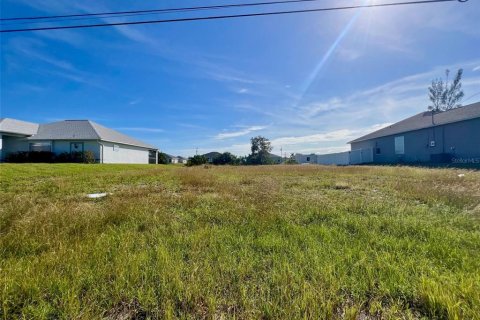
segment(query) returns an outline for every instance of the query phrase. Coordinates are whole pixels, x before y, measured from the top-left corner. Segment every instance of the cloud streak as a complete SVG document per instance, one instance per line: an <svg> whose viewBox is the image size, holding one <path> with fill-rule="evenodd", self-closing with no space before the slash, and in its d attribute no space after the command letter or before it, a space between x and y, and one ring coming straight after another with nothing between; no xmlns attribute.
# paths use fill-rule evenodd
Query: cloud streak
<svg viewBox="0 0 480 320"><path fill-rule="evenodd" d="M392 124L390 123L385 123L381 124L377 124L365 128L355 129L341 129L328 132L321 133L309 135L277 138L272 140L272 144L278 146L287 145L306 144L326 142L333 142L342 141L354 138L364 134L368 132L372 132L385 127Z"/></svg>
<svg viewBox="0 0 480 320"><path fill-rule="evenodd" d="M266 126L251 126L241 130L229 132L223 132L216 135L215 138L217 140L221 140L233 138L243 136L253 132L262 130L266 128Z"/></svg>
<svg viewBox="0 0 480 320"><path fill-rule="evenodd" d="M120 127L115 130L126 131L144 132L153 133L159 133L164 132L164 130L159 128L140 127Z"/></svg>

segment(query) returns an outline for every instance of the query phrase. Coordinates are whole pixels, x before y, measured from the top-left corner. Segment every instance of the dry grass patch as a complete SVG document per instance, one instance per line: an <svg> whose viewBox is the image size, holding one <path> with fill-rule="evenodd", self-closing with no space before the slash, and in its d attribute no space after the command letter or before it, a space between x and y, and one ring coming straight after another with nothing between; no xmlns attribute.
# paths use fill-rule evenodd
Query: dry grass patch
<svg viewBox="0 0 480 320"><path fill-rule="evenodd" d="M1 165L0 170L0 318L71 319L123 319L142 318L165 319L233 318L238 319L398 319L480 319L480 226L478 217L480 173L476 171L398 167L362 167L291 166L186 168L178 166L104 165ZM108 192L109 196L97 200L87 199L85 195L93 192Z"/></svg>

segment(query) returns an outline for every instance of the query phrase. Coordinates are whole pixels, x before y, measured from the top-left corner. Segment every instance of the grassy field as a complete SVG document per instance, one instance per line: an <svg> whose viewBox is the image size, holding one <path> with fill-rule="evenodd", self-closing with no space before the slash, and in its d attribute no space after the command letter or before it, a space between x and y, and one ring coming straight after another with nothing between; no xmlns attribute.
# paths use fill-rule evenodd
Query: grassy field
<svg viewBox="0 0 480 320"><path fill-rule="evenodd" d="M243 319L418 319L480 319L480 172L455 169L430 169L399 167L354 167L290 166L189 168L176 166L108 165L18 165L2 164L0 168L0 319L58 319L141 319L145 318L222 319L228 318ZM86 193L109 192L106 198L94 200L86 198Z"/></svg>

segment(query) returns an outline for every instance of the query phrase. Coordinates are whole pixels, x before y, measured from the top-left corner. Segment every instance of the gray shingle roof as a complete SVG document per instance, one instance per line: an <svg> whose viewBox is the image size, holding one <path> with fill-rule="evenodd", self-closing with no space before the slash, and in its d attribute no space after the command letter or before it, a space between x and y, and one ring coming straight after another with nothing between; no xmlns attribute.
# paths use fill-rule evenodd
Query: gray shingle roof
<svg viewBox="0 0 480 320"><path fill-rule="evenodd" d="M350 144L353 143L377 138L427 128L440 125L473 119L480 117L480 102L447 111L434 114L433 119L434 123L432 123L432 114L430 111L426 112L422 112L409 118L403 120L389 126L376 131L349 142Z"/></svg>
<svg viewBox="0 0 480 320"><path fill-rule="evenodd" d="M143 142L121 133L115 130L107 128L99 124L92 121L89 122L100 137L101 140L126 144L136 146L152 149L157 149L157 148L149 144Z"/></svg>
<svg viewBox="0 0 480 320"><path fill-rule="evenodd" d="M41 124L38 129L38 132L27 139L32 140L99 140L124 144L151 149L157 149L155 147L116 131L100 125L92 121L86 120L67 120L46 124Z"/></svg>
<svg viewBox="0 0 480 320"><path fill-rule="evenodd" d="M38 129L39 125L35 123L27 122L9 118L0 118L0 132L17 134L26 135L32 135L36 133Z"/></svg>

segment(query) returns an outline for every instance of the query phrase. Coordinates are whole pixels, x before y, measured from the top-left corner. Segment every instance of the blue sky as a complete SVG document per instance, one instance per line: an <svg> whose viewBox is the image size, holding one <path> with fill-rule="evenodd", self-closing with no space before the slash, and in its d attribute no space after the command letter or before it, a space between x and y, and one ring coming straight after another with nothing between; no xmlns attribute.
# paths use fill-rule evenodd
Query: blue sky
<svg viewBox="0 0 480 320"><path fill-rule="evenodd" d="M471 0L463 5L457 2L362 10L166 24L5 34L1 34L1 116L42 123L65 119L90 119L155 145L168 153L189 156L196 152L227 151L242 155L249 153L249 137L260 135L269 137L278 155L281 147L285 152L324 153L347 150L349 140L426 109L428 104L427 87L433 78L443 76L446 69L464 68L465 105L480 100L480 86L480 0ZM1 17L61 14L232 3L242 1L102 1L63 2L50 0L1 0ZM344 4L357 4L365 1L325 1L314 4L275 7L282 8L308 8Z"/></svg>

